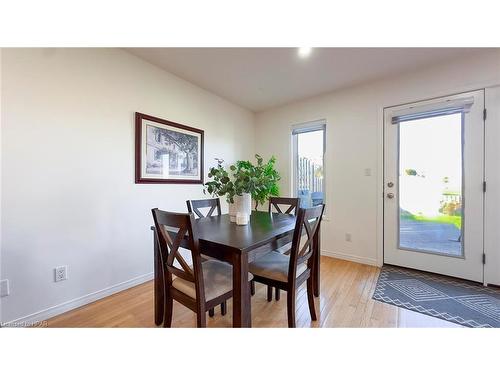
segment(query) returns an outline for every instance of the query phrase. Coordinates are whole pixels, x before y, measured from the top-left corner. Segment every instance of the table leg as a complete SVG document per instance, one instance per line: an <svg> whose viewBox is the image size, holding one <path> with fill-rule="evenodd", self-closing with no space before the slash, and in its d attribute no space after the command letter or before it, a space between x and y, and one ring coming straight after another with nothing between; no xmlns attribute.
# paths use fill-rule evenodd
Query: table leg
<svg viewBox="0 0 500 375"><path fill-rule="evenodd" d="M319 297L320 295L320 258L321 260L320 252L321 248L320 233L321 228L319 226L313 239L314 260L313 271L313 288L314 296Z"/></svg>
<svg viewBox="0 0 500 375"><path fill-rule="evenodd" d="M248 254L244 253L235 253L233 256L233 327L251 327L251 304L250 289L248 277Z"/></svg>
<svg viewBox="0 0 500 375"><path fill-rule="evenodd" d="M163 274L162 269L160 252L158 243L158 239L156 230L154 230L154 306L155 324L158 326L163 323L164 309L164 289Z"/></svg>

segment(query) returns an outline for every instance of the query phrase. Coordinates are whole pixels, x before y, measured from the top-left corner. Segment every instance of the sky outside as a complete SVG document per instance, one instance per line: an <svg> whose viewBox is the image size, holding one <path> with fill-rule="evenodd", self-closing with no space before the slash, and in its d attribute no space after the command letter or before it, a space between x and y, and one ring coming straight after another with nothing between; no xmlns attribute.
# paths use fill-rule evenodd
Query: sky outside
<svg viewBox="0 0 500 375"><path fill-rule="evenodd" d="M298 136L298 152L299 156L307 158L313 160L317 164L322 165L323 159L323 131L314 131L312 132L300 133Z"/></svg>
<svg viewBox="0 0 500 375"><path fill-rule="evenodd" d="M462 146L461 113L431 118L402 122L400 124L400 199L402 208L414 213L419 211L430 214L437 214L444 189L460 193L462 181ZM410 176L405 172L410 169L416 171L417 176ZM443 183L446 176L448 183Z"/></svg>

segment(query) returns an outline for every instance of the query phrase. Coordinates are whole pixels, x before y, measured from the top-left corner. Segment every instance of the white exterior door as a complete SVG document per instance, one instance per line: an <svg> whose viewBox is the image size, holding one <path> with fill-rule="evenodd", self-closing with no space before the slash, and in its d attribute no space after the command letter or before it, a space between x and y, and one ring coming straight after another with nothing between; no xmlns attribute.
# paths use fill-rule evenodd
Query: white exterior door
<svg viewBox="0 0 500 375"><path fill-rule="evenodd" d="M412 104L385 109L384 148L384 263L427 271L475 281L483 282L484 170L484 91L480 90Z"/></svg>

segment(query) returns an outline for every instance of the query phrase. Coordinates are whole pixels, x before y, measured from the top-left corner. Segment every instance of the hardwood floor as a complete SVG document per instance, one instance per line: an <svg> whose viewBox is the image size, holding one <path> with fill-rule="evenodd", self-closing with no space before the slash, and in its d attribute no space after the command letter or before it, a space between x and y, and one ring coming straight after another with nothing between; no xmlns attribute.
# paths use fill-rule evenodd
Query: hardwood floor
<svg viewBox="0 0 500 375"><path fill-rule="evenodd" d="M371 298L378 278L380 268L322 256L321 263L321 296L315 299L318 316L318 321L312 322L310 318L304 284L297 292L296 313L297 327L461 327L452 323L376 301ZM153 313L153 281L135 287L50 319L47 327L155 327ZM256 294L252 298L252 327L287 327L286 298L282 298L278 301L266 302L266 287L256 283ZM173 327L196 327L196 314L174 301ZM221 316L219 306L216 310L216 315L212 318L207 317L207 327L232 327L232 305L229 299L227 316Z"/></svg>

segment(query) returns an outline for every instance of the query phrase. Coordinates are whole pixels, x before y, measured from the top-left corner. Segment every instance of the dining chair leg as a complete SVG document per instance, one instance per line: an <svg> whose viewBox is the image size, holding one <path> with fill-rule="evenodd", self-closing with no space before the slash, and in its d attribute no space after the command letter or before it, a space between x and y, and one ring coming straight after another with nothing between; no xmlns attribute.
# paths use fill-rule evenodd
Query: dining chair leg
<svg viewBox="0 0 500 375"><path fill-rule="evenodd" d="M310 276L307 280L307 295L309 308L311 319L311 320L316 321L317 319L315 308L314 299L314 282L312 276Z"/></svg>
<svg viewBox="0 0 500 375"><path fill-rule="evenodd" d="M295 290L288 290L287 293L287 307L288 323L288 327L290 328L294 328L296 327L295 318Z"/></svg>
<svg viewBox="0 0 500 375"><path fill-rule="evenodd" d="M222 302L220 306L221 306L221 315L224 316L227 314L227 301L223 301L225 302Z"/></svg>
<svg viewBox="0 0 500 375"><path fill-rule="evenodd" d="M169 328L171 327L173 311L173 298L167 295L165 297L164 315L163 318L163 327Z"/></svg>
<svg viewBox="0 0 500 375"><path fill-rule="evenodd" d="M279 301L280 299L280 289L276 287L275 290L275 297L276 301Z"/></svg>
<svg viewBox="0 0 500 375"><path fill-rule="evenodd" d="M255 296L255 282L253 279L250 283L250 289L252 297L254 294Z"/></svg>
<svg viewBox="0 0 500 375"><path fill-rule="evenodd" d="M197 316L197 327L200 328L206 328L206 312L204 311L200 311L196 314Z"/></svg>
<svg viewBox="0 0 500 375"><path fill-rule="evenodd" d="M272 301L273 295L273 291L271 286L267 286L267 301L270 302Z"/></svg>
<svg viewBox="0 0 500 375"><path fill-rule="evenodd" d="M210 308L212 309L209 309L209 317L214 317L215 313L215 312L214 308Z"/></svg>
<svg viewBox="0 0 500 375"><path fill-rule="evenodd" d="M163 270L160 251L158 243L158 238L155 229L154 234L154 303L155 321L155 325L158 326L162 325L165 312L164 310L165 306L165 288L164 281Z"/></svg>

